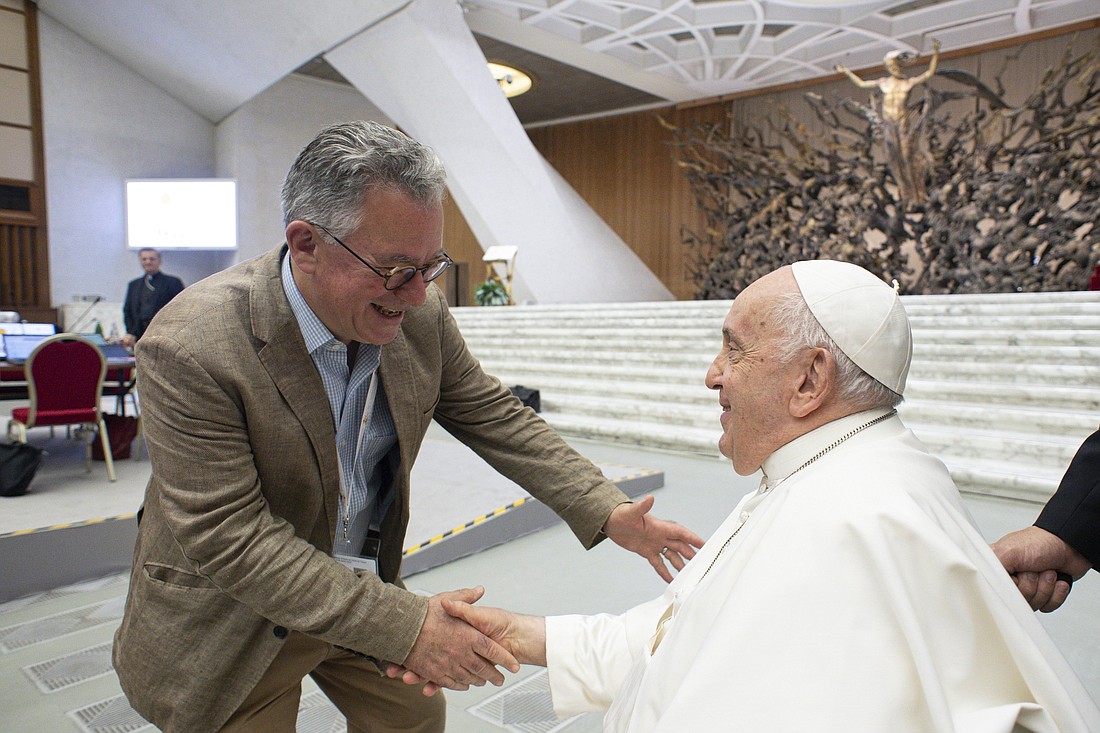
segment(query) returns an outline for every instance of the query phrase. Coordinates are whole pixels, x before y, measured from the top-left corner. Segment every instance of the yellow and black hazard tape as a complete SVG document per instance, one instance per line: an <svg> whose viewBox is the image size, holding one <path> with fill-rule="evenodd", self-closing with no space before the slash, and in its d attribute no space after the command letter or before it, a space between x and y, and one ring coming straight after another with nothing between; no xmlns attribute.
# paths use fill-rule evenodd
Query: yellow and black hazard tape
<svg viewBox="0 0 1100 733"><path fill-rule="evenodd" d="M424 542L410 547L403 551L403 556L406 557L450 537L460 533L491 518L501 515L526 503L532 497L525 497L497 509L492 512L482 515L471 521L447 531Z"/></svg>
<svg viewBox="0 0 1100 733"><path fill-rule="evenodd" d="M0 534L0 539L62 529L98 524L110 521L123 520L129 520L136 517L135 513L110 517L100 518L68 523L57 524L43 527L21 530Z"/></svg>
<svg viewBox="0 0 1100 733"><path fill-rule="evenodd" d="M403 551L403 556L406 557L490 519L505 513L526 503L532 497L525 497L491 512L482 515L471 521L447 531L419 544L410 547ZM615 483L650 476L659 472L653 469L643 469L637 473L618 477L611 481ZM621 468L631 468L633 467L619 464L600 464L606 466L615 466Z"/></svg>

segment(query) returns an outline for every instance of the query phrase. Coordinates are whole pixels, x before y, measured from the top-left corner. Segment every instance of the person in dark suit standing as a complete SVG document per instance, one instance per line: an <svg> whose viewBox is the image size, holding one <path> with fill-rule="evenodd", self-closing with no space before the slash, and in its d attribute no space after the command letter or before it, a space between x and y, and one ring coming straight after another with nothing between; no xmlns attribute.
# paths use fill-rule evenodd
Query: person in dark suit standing
<svg viewBox="0 0 1100 733"><path fill-rule="evenodd" d="M1087 573L1090 568L1100 569L1100 429L1085 440L1072 460L1057 490L1046 505L1033 526L1010 533L993 544L993 549L1033 609L1049 612L1059 608L1069 595L1072 583Z"/></svg>
<svg viewBox="0 0 1100 733"><path fill-rule="evenodd" d="M140 263L146 274L129 282L123 309L126 332L122 339L124 345L132 347L143 334L156 313L185 288L180 278L161 272L161 256L157 249L144 248L139 251Z"/></svg>

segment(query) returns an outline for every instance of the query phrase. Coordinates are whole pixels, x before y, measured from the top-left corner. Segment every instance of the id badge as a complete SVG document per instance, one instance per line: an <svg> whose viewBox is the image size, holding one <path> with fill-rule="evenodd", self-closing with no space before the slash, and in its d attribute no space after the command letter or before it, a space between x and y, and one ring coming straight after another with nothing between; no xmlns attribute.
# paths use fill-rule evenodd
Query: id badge
<svg viewBox="0 0 1100 733"><path fill-rule="evenodd" d="M365 571L377 575L378 571L377 558L366 556L354 556L339 554L335 554L334 559L358 574Z"/></svg>

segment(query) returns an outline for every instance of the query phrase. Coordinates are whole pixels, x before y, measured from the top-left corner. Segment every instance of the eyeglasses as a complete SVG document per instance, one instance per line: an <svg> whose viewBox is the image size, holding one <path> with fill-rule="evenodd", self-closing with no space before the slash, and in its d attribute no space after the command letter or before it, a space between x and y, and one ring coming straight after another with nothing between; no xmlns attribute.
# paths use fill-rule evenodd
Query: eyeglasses
<svg viewBox="0 0 1100 733"><path fill-rule="evenodd" d="M453 260L444 253L442 258L421 267L417 267L410 265L393 267L389 272L384 272L371 265L322 225L311 222L307 222L323 231L339 245L374 273L383 278L384 282L384 288L388 291L395 291L408 283L418 272L422 275L423 282L428 283L439 277L453 264Z"/></svg>

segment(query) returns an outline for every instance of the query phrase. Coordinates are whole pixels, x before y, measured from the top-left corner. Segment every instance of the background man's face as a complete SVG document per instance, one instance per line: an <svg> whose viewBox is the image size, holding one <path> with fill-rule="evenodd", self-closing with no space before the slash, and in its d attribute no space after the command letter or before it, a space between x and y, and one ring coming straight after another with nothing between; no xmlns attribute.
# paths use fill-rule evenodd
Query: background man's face
<svg viewBox="0 0 1100 733"><path fill-rule="evenodd" d="M155 274L159 271L161 263L161 259L158 253L154 252L141 252L139 256L141 266L146 273L151 275Z"/></svg>

